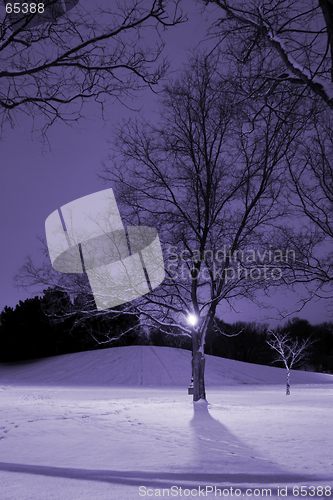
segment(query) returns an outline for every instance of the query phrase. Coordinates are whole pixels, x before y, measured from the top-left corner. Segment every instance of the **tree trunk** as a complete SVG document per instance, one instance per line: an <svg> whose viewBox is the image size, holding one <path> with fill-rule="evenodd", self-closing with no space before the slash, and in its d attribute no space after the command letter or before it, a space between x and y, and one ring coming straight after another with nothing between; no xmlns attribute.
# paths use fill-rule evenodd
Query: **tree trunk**
<svg viewBox="0 0 333 500"><path fill-rule="evenodd" d="M286 395L290 395L290 371L291 370L287 369L287 378L286 391Z"/></svg>
<svg viewBox="0 0 333 500"><path fill-rule="evenodd" d="M193 401L197 401L201 399L206 399L205 392L204 374L205 366L205 358L203 353L199 350L200 346L200 338L197 332L194 332L192 336L192 366L193 388Z"/></svg>

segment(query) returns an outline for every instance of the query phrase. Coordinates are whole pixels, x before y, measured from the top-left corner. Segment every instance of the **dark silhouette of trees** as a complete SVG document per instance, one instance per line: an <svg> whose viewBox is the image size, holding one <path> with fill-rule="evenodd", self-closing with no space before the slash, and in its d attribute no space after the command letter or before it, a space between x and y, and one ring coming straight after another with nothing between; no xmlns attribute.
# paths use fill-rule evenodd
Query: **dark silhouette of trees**
<svg viewBox="0 0 333 500"><path fill-rule="evenodd" d="M272 361L272 357L266 342L268 338L268 326L255 323L237 322L231 325L228 325L216 317L215 327L207 333L205 353L245 362L266 365Z"/></svg>
<svg viewBox="0 0 333 500"><path fill-rule="evenodd" d="M333 357L333 324L327 322L316 325L312 325L306 320L296 317L287 321L283 326L279 327L276 331L282 334L288 333L290 338L294 340L299 339L303 341L309 338L316 340L308 354L306 362L313 366L318 371L324 371L333 372L333 365L330 356Z"/></svg>
<svg viewBox="0 0 333 500"><path fill-rule="evenodd" d="M139 321L136 316L123 314L120 309L117 315L106 314L98 317L84 316L77 302L72 303L69 296L62 291L48 288L41 298L37 296L20 302L15 308L5 307L0 314L0 362L19 361L102 348L141 343Z"/></svg>
<svg viewBox="0 0 333 500"><path fill-rule="evenodd" d="M57 330L50 325L47 317L42 310L41 303L39 296L20 302L14 309L7 307L0 313L0 337L1 347L0 351L1 361L17 361L55 355L61 352L61 338L57 337Z"/></svg>
<svg viewBox="0 0 333 500"><path fill-rule="evenodd" d="M127 314L125 306L119 307L117 311L105 311L103 315L86 314L86 309L81 307L79 296L72 301L64 291L48 288L41 297L36 297L22 301L14 308L6 306L0 314L0 362L14 362L83 351L130 345L146 345L165 346L192 350L192 343L188 335L182 335L176 325L162 328L152 325L148 326L138 316ZM273 351L268 345L271 335L267 325L258 323L237 322L229 325L216 316L213 327L206 333L205 346L205 354L263 365L270 365L274 362L284 367L282 358L278 361L273 355ZM306 343L310 337L313 341L311 351L292 368L304 368L308 362L311 370L333 372L333 323L325 323L313 326L306 320L295 317L273 331L275 335L285 336L290 343Z"/></svg>

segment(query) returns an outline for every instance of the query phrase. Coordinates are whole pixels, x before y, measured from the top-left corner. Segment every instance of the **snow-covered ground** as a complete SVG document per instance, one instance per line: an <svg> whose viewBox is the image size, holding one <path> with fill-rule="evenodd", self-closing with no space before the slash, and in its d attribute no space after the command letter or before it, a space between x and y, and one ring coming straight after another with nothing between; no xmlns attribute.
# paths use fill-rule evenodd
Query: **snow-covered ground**
<svg viewBox="0 0 333 500"><path fill-rule="evenodd" d="M101 500L153 498L222 498L229 496L272 498L306 496L333 498L333 376L306 372L292 372L291 396L285 397L285 370L207 356L206 384L208 405L201 403L193 404L186 391L190 378L190 352L170 348L134 346L61 356L14 366L0 365L0 500Z"/></svg>

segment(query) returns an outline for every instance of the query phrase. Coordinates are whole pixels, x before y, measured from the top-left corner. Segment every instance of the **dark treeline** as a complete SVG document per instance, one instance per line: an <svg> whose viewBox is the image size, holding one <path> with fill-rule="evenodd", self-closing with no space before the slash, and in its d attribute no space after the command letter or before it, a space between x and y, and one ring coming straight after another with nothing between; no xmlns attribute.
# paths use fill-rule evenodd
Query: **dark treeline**
<svg viewBox="0 0 333 500"><path fill-rule="evenodd" d="M9 362L26 360L84 351L126 345L136 344L139 339L139 322L137 317L129 314L122 314L119 307L119 315L111 314L104 314L99 317L90 317L87 311L80 311L79 297L72 303L68 295L48 288L42 297L36 297L22 301L14 308L6 307L0 314L0 362Z"/></svg>
<svg viewBox="0 0 333 500"><path fill-rule="evenodd" d="M270 329L266 324L238 322L231 325L227 324L220 320L216 320L219 328L209 333L206 344L206 353L246 362L266 365L270 365L284 367L283 362L275 363L275 352L268 346L267 341L270 337ZM296 317L285 322L284 325L274 329L275 332L288 333L291 340L297 340L301 341L309 338L314 342L309 351L309 355L305 363L301 363L300 368L307 369L314 371L324 371L333 373L333 323L329 322L316 325L311 325L307 320L301 319Z"/></svg>
<svg viewBox="0 0 333 500"><path fill-rule="evenodd" d="M258 323L237 322L232 324L226 323L216 317L216 327L207 332L205 347L205 353L207 354L250 363L283 367L282 362L275 362L276 357L274 351L268 346L267 341L270 337L270 330L268 326ZM317 325L312 325L306 320L298 318L293 318L280 327L274 330L283 333L288 333L291 340L297 339L301 341L310 338L314 341L306 361L297 368L333 373L333 322L327 322ZM154 345L180 347L191 350L191 340L183 336L165 335L157 329L152 329L149 335L150 343Z"/></svg>
<svg viewBox="0 0 333 500"><path fill-rule="evenodd" d="M79 297L72 303L68 295L48 288L41 297L36 297L22 301L14 308L6 307L0 314L0 362L13 362L97 349L130 345L150 345L176 347L191 350L191 339L171 330L167 333L153 327L141 327L138 316L122 313L120 307L118 316L112 313L91 317L80 309ZM272 365L274 361L274 353L267 343L270 333L269 326L258 323L237 322L233 324L228 324L217 318L215 327L207 333L205 348L206 354L257 364ZM333 373L333 322L312 325L306 320L294 317L276 330L282 333L289 333L290 338L302 340L308 338L314 340L307 362L300 367L307 369ZM277 363L273 366L283 366Z"/></svg>

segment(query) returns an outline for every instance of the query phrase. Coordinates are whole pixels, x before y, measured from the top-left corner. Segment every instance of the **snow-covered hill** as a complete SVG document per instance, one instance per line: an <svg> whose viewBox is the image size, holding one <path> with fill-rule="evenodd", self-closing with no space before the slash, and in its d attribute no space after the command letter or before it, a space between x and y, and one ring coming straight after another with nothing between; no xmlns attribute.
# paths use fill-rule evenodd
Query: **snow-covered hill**
<svg viewBox="0 0 333 500"><path fill-rule="evenodd" d="M188 386L191 378L191 352L185 350L165 347L139 346L128 346L65 355L17 364L0 364L0 382L59 385L85 385L108 386L119 385L152 387L157 386ZM241 362L213 356L206 356L206 373L205 378L207 387L212 386L229 386L241 384L285 384L286 374L284 369ZM291 377L291 384L312 384L333 383L333 375L299 371L293 371Z"/></svg>

